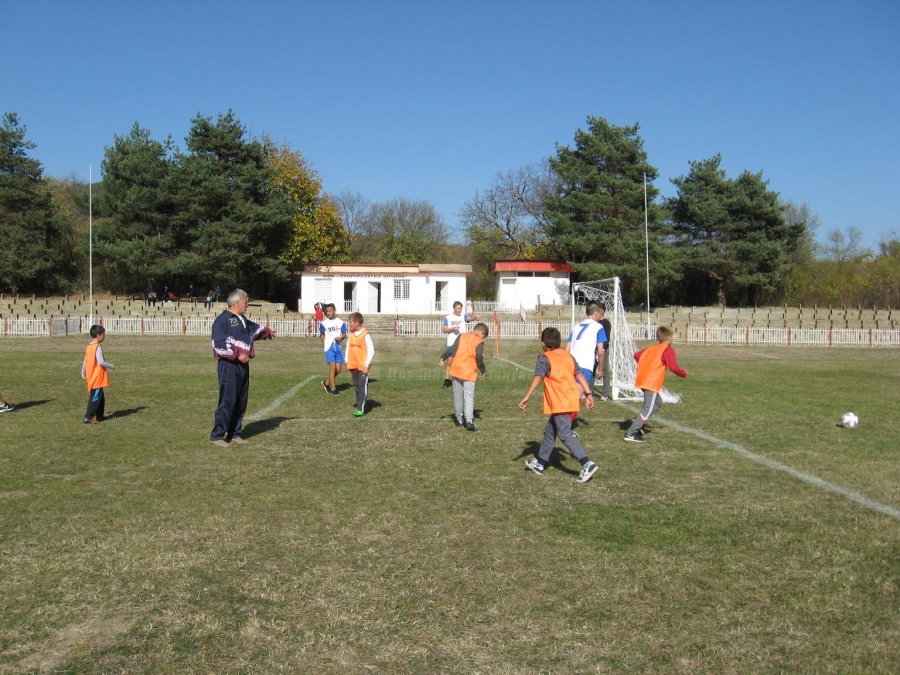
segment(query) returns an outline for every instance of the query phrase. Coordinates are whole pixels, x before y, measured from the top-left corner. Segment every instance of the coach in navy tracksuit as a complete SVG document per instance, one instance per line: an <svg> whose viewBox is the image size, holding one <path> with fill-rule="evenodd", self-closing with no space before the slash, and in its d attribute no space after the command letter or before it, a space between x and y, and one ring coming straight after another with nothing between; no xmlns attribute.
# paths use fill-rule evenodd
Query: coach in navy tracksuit
<svg viewBox="0 0 900 675"><path fill-rule="evenodd" d="M243 417L247 406L249 390L249 360L255 356L254 340L270 339L275 335L272 331L245 318L248 302L247 292L236 288L227 298L227 309L214 320L212 331L212 346L218 369L219 395L214 424L210 437L211 444L225 447L229 441L235 443L247 443L241 436Z"/></svg>

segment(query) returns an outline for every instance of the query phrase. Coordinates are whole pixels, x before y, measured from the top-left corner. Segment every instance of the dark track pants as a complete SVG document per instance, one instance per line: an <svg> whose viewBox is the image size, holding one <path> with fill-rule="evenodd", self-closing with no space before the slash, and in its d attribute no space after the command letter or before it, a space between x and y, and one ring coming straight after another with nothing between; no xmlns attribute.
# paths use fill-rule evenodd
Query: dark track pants
<svg viewBox="0 0 900 675"><path fill-rule="evenodd" d="M215 413L214 426L210 436L210 440L222 440L241 436L243 417L247 407L249 391L249 364L221 359L217 365L219 388L219 395L217 408Z"/></svg>
<svg viewBox="0 0 900 675"><path fill-rule="evenodd" d="M85 414L85 419L89 420L95 418L102 420L105 413L105 397L103 387L89 391L89 400L86 413Z"/></svg>

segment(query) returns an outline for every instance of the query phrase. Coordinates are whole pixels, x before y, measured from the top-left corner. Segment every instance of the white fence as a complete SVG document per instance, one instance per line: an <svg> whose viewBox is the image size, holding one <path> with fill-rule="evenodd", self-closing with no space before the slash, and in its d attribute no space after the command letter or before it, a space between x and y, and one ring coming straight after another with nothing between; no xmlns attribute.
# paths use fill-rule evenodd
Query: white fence
<svg viewBox="0 0 900 675"><path fill-rule="evenodd" d="M900 348L900 331L881 329L855 329L688 325L676 334L675 344L745 345L772 346L881 347ZM118 335L176 335L209 336L214 319L209 317L157 317L101 316L93 320L104 326L108 333ZM0 318L0 337L51 337L87 333L91 325L87 317L19 318ZM374 332L405 338L444 338L441 319L396 319L390 324L374 328ZM544 328L556 326L565 337L572 327L567 321L527 322L508 320L498 322L501 339L538 340ZM260 320L282 337L318 337L318 323L311 319L269 319ZM647 324L628 324L633 336L640 338L647 335ZM491 335L495 338L499 329L488 319ZM656 325L650 324L651 335L655 334Z"/></svg>

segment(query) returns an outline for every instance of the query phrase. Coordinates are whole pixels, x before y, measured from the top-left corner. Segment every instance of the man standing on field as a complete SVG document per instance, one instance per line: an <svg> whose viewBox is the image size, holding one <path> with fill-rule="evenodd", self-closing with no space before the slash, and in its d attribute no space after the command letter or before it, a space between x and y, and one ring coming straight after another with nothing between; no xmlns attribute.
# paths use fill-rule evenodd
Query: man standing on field
<svg viewBox="0 0 900 675"><path fill-rule="evenodd" d="M227 447L229 442L240 444L249 442L241 437L243 417L247 406L249 391L249 360L255 357L254 344L255 340L271 339L275 335L269 328L261 326L245 318L248 302L247 292L236 288L227 297L227 309L214 320L212 331L212 346L217 365L219 394L213 429L210 435L210 443L220 447Z"/></svg>

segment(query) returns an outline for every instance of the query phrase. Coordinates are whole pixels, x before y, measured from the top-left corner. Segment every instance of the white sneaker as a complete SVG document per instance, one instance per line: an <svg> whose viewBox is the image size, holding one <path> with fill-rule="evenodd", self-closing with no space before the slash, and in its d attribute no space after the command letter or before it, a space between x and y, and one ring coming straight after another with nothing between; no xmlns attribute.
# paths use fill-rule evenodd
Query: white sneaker
<svg viewBox="0 0 900 675"><path fill-rule="evenodd" d="M0 413L4 412L8 412L14 410L15 408L14 406L6 402L1 406L0 407Z"/></svg>
<svg viewBox="0 0 900 675"><path fill-rule="evenodd" d="M590 461L583 467L576 482L583 483L588 482L594 475L598 471L599 467L594 462Z"/></svg>
<svg viewBox="0 0 900 675"><path fill-rule="evenodd" d="M526 468L530 469L539 475L544 475L545 468L536 457L525 461Z"/></svg>

